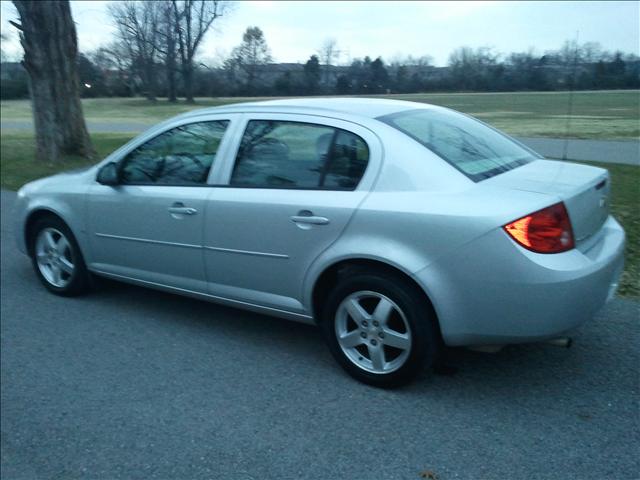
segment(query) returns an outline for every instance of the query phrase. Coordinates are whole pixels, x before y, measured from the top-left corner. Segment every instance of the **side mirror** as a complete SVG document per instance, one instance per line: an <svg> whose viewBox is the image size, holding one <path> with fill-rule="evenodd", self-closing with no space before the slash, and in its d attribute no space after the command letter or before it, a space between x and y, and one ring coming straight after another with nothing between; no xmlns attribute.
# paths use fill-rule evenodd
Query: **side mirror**
<svg viewBox="0 0 640 480"><path fill-rule="evenodd" d="M109 162L100 168L96 178L97 182L103 185L108 185L112 186L120 184L120 177L118 167L115 162Z"/></svg>

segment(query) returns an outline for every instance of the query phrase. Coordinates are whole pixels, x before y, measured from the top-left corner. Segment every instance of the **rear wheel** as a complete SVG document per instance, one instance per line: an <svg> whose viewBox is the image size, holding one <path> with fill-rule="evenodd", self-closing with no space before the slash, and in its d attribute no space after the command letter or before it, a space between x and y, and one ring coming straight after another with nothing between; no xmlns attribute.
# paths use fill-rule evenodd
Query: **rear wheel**
<svg viewBox="0 0 640 480"><path fill-rule="evenodd" d="M395 387L409 382L424 368L433 364L438 352L439 336L431 308L422 291L399 275L380 273L355 272L340 279L334 289L329 293L323 312L322 327L331 352L344 369L355 378L365 383L380 387Z"/></svg>
<svg viewBox="0 0 640 480"><path fill-rule="evenodd" d="M33 266L39 279L48 290L56 294L66 296L77 295L86 291L89 286L89 276L81 252L73 235L67 226L59 219L55 217L47 217L37 221L32 229L31 242L31 250Z"/></svg>

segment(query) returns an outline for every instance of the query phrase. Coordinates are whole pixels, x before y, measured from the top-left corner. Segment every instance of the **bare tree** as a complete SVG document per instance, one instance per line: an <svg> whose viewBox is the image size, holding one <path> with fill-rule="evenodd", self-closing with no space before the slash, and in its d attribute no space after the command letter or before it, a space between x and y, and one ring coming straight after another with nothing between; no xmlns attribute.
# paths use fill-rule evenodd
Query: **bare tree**
<svg viewBox="0 0 640 480"><path fill-rule="evenodd" d="M581 47L582 53L581 57L585 63L596 63L603 56L603 52L602 47L598 42L585 42Z"/></svg>
<svg viewBox="0 0 640 480"><path fill-rule="evenodd" d="M563 45L557 53L557 58L560 63L566 66L571 66L574 62L578 63L582 63L582 51L579 44L577 40L566 40Z"/></svg>
<svg viewBox="0 0 640 480"><path fill-rule="evenodd" d="M466 90L485 90L491 82L490 74L493 68L497 65L499 57L490 47L479 47L474 50L470 47L460 47L453 51L449 57L449 63L452 80L457 87Z"/></svg>
<svg viewBox="0 0 640 480"><path fill-rule="evenodd" d="M91 60L103 73L106 77L107 88L114 91L110 93L120 96L127 96L132 94L135 89L132 72L133 68L132 60L129 56L129 51L126 46L120 41L116 40L91 52L88 55ZM112 76L113 71L117 73L117 78Z"/></svg>
<svg viewBox="0 0 640 480"><path fill-rule="evenodd" d="M338 49L336 40L332 38L328 38L323 43L319 50L317 51L320 61L324 66L323 70L322 81L325 86L328 86L330 82L330 73L331 67L337 59L340 53Z"/></svg>
<svg viewBox="0 0 640 480"><path fill-rule="evenodd" d="M256 74L259 67L270 62L272 58L262 30L258 27L248 27L243 35L243 42L232 50L231 58L227 62L227 69L232 71L239 70L244 74L246 90L246 94L252 94L255 84Z"/></svg>
<svg viewBox="0 0 640 480"><path fill-rule="evenodd" d="M223 15L229 7L229 3L218 0L171 0L177 29L177 43L185 92L186 102L194 103L193 85L194 65L194 58L203 39L215 20Z"/></svg>
<svg viewBox="0 0 640 480"><path fill-rule="evenodd" d="M28 74L36 136L37 158L42 161L53 162L58 161L63 154L74 154L91 158L95 153L86 126L80 101L77 62L78 57L77 36L68 0L58 1L14 1L21 23L11 22L20 32L20 39L24 52L23 64Z"/></svg>
<svg viewBox="0 0 640 480"><path fill-rule="evenodd" d="M162 2L161 11L161 19L159 33L161 39L160 46L160 50L164 56L164 64L166 72L167 86L167 98L169 102L177 102L177 87L176 83L177 61L177 46L179 30L178 22L174 13L174 9L171 1Z"/></svg>
<svg viewBox="0 0 640 480"><path fill-rule="evenodd" d="M155 0L159 13L157 28L156 46L160 57L163 61L166 79L167 95L168 102L177 102L177 87L176 74L178 69L177 60L177 50L179 27L174 11L173 2L170 0Z"/></svg>
<svg viewBox="0 0 640 480"><path fill-rule="evenodd" d="M126 49L132 65L132 69L137 72L141 80L147 99L156 101L157 77L156 69L159 52L158 46L159 42L158 32L161 14L159 3L151 1L147 2L123 1L121 2L114 2L108 5L108 11L117 28L117 36Z"/></svg>

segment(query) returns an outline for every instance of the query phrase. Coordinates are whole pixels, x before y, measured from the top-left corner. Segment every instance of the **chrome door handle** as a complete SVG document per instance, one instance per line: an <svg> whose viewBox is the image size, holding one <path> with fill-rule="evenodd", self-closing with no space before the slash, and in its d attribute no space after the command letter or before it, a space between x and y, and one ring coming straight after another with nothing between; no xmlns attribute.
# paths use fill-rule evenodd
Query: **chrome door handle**
<svg viewBox="0 0 640 480"><path fill-rule="evenodd" d="M320 225L325 225L329 223L329 219L325 217L317 216L307 216L298 215L294 216L290 216L291 220L295 223L307 224Z"/></svg>
<svg viewBox="0 0 640 480"><path fill-rule="evenodd" d="M197 213L197 209L190 207L179 207L175 206L177 207L169 207L168 209L169 213L173 214L188 215L194 215Z"/></svg>

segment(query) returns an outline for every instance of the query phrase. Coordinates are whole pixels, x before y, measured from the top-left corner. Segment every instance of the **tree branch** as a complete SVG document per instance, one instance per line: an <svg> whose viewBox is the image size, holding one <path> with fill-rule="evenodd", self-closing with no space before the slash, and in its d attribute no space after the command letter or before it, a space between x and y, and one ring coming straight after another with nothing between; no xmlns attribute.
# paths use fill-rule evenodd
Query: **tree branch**
<svg viewBox="0 0 640 480"><path fill-rule="evenodd" d="M24 29L22 25L18 23L14 22L16 21L9 20L9 23L17 29L22 32L24 31Z"/></svg>

